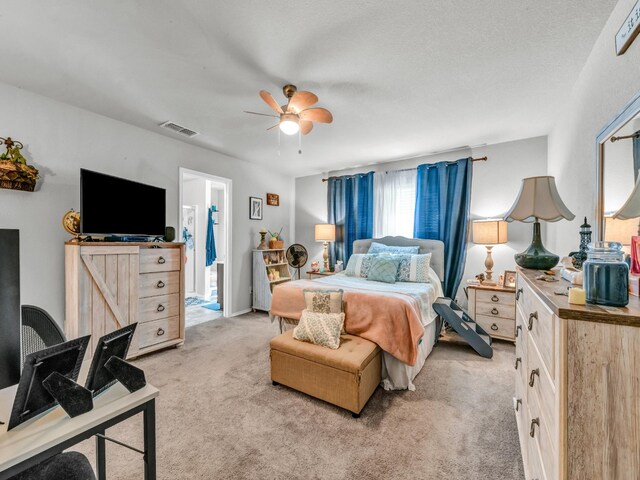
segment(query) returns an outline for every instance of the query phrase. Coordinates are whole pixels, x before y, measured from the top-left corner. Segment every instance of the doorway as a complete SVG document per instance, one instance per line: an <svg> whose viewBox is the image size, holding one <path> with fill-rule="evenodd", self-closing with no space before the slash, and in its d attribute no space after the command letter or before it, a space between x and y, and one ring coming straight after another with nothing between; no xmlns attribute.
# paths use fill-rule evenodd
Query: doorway
<svg viewBox="0 0 640 480"><path fill-rule="evenodd" d="M179 170L179 240L185 243L185 323L187 327L228 315L231 311L231 239L232 183L231 179L216 176L183 168Z"/></svg>

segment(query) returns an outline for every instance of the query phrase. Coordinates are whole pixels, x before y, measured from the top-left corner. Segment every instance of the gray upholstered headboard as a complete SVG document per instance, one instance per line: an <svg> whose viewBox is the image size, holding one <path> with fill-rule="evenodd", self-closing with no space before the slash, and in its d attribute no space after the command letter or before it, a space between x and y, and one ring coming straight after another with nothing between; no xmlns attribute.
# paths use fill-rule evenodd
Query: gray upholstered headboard
<svg viewBox="0 0 640 480"><path fill-rule="evenodd" d="M431 267L442 281L444 280L444 242L437 240L413 239L400 236L388 236L382 238L358 240L354 241L353 246L353 253L367 253L371 244L373 241L390 246L420 246L419 254L431 253Z"/></svg>

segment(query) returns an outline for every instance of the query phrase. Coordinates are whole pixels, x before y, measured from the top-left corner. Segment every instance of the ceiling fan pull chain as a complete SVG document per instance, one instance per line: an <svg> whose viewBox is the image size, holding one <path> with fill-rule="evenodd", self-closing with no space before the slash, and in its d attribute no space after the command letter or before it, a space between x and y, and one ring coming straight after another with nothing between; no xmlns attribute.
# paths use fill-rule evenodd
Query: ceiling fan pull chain
<svg viewBox="0 0 640 480"><path fill-rule="evenodd" d="M298 131L299 143L299 148L298 153L301 154L302 154L301 145L301 137L302 135L300 130Z"/></svg>

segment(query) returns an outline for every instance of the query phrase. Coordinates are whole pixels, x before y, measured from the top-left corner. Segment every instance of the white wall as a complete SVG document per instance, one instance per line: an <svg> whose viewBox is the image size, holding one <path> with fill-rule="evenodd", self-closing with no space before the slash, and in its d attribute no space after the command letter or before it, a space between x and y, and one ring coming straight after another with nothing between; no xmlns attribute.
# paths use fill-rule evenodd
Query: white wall
<svg viewBox="0 0 640 480"><path fill-rule="evenodd" d="M10 136L26 144L24 153L30 163L39 168L42 178L35 193L29 193L0 189L0 228L19 228L21 238L21 302L43 307L61 323L64 317L64 242L70 238L61 225L62 215L70 208L79 209L79 171L82 167L148 183L167 189L167 222L176 228L178 224L178 168L182 167L233 179L233 262L232 283L233 298L232 313L248 309L251 305L251 251L258 244L260 227L264 225L272 229L284 225L284 239L290 238L293 210L294 182L292 178L262 167L204 149L40 96L0 82L0 104L5 115L0 115L0 136ZM249 196L265 197L266 191L280 193L281 207L264 207L264 221L251 221L248 217Z"/></svg>
<svg viewBox="0 0 640 480"><path fill-rule="evenodd" d="M549 174L555 176L559 192L576 217L573 222L563 221L550 225L547 237L550 250L564 256L579 245L579 227L585 215L595 227L596 137L601 130L640 89L640 39L636 39L624 55L616 57L614 39L616 33L635 4L637 0L620 0L616 6L595 44L582 72L562 113L549 136Z"/></svg>
<svg viewBox="0 0 640 480"><path fill-rule="evenodd" d="M472 190L471 211L472 218L487 218L498 217L509 209L516 197L522 178L546 174L547 166L547 137L534 138L447 153L373 165L341 171L329 172L330 175L344 175L360 172L395 170L415 167L421 164L455 160L469 156L478 157L489 156L488 162L474 162ZM307 247L313 259L322 259L322 245L314 246L313 237L313 224L327 221L326 198L328 185L320 180L327 175L315 175L296 179L296 238ZM495 246L493 255L495 279L505 270L515 270L514 254L527 247L531 239L531 225L514 222L509 225L509 244ZM486 247L469 243L463 283L468 279L483 271L486 254ZM459 295L459 299L464 302L463 295Z"/></svg>

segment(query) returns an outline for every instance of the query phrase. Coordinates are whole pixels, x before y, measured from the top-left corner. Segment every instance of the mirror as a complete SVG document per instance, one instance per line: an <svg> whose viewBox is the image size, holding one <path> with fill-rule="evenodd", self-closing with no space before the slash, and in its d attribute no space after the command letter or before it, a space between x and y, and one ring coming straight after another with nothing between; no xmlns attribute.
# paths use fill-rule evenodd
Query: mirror
<svg viewBox="0 0 640 480"><path fill-rule="evenodd" d="M625 251L629 253L632 236L638 235L640 220L640 194L640 190L635 189L639 174L640 160L640 93L622 109L617 116L606 125L597 137L597 194L595 240L617 241L623 244ZM636 152L634 157L634 142Z"/></svg>

